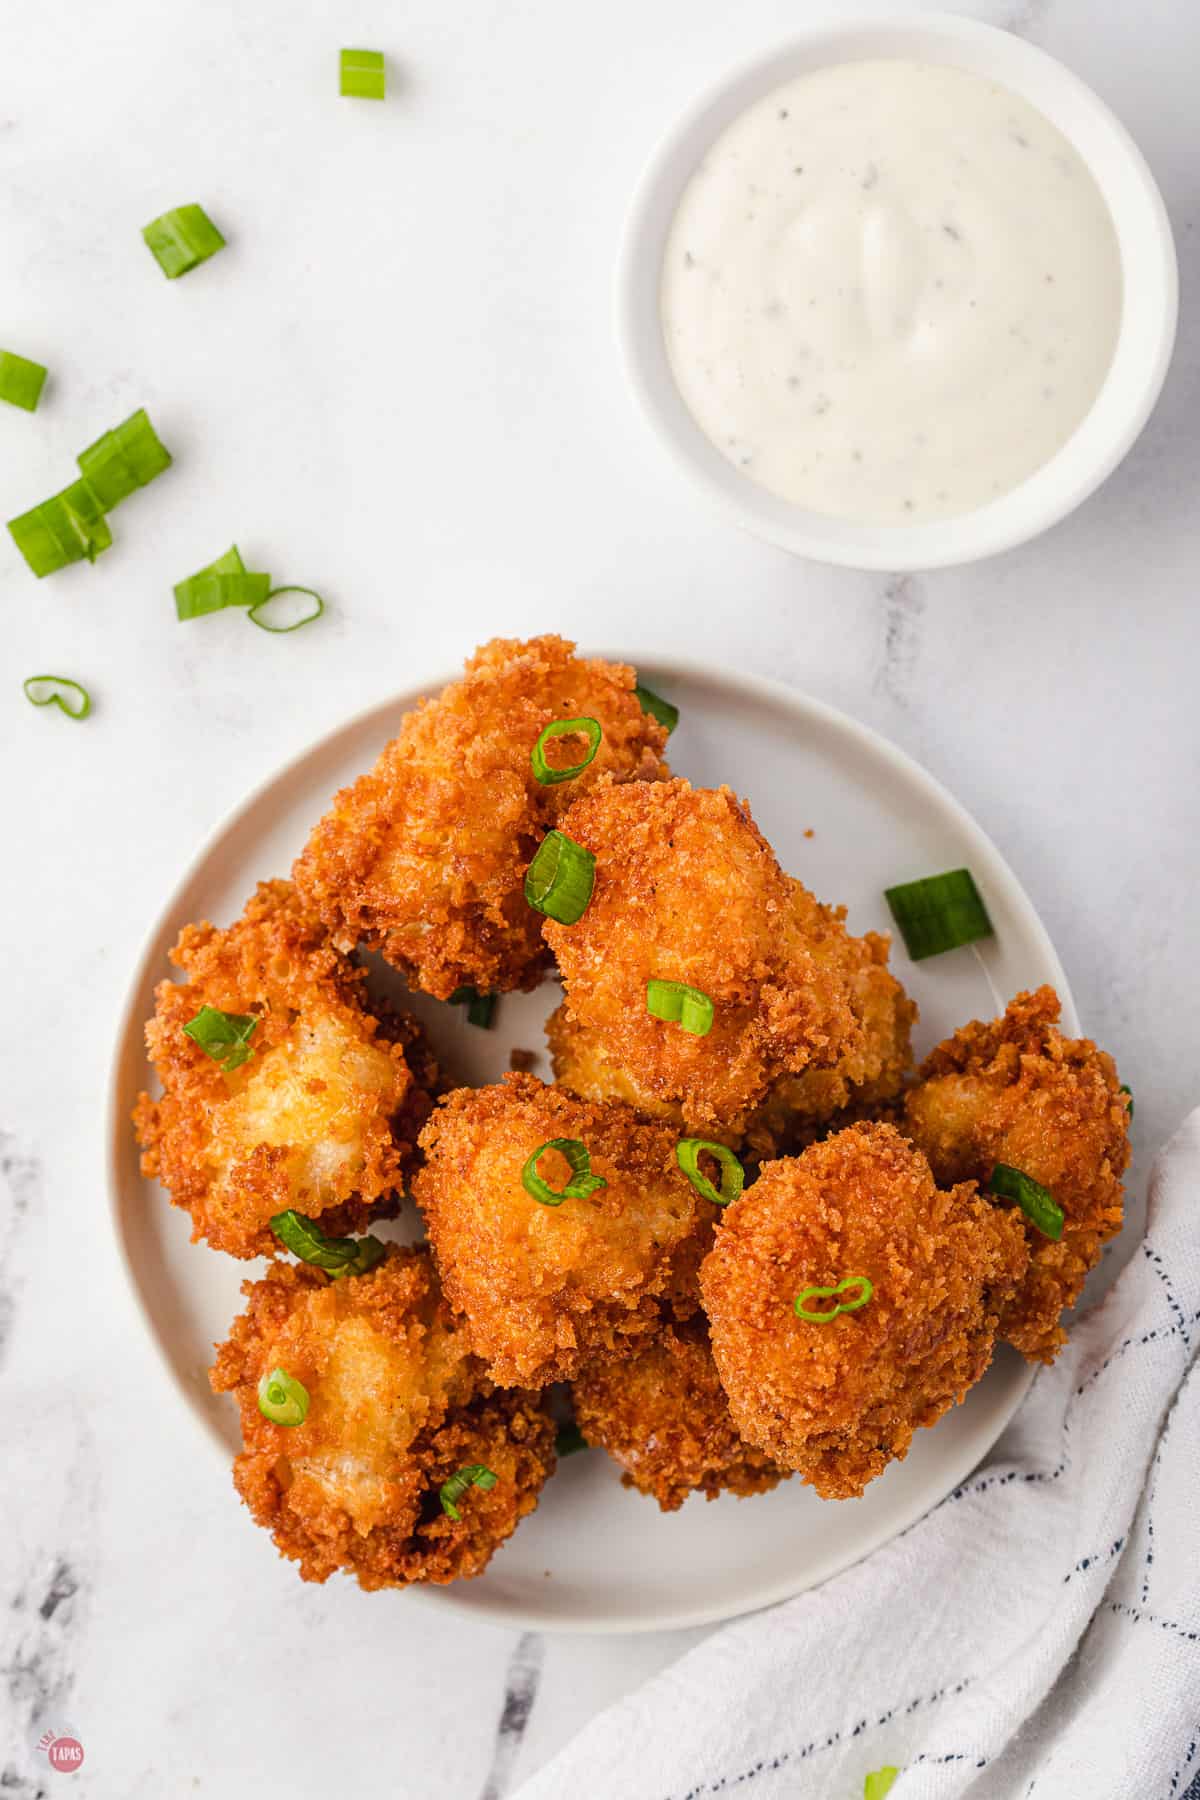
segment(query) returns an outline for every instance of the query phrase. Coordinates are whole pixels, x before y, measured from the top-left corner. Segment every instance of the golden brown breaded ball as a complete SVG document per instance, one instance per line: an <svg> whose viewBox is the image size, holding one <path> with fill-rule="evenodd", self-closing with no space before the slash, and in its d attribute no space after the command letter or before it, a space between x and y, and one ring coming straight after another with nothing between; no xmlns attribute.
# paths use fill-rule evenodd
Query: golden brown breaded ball
<svg viewBox="0 0 1200 1800"><path fill-rule="evenodd" d="M257 1523L271 1531L280 1553L298 1563L304 1579L321 1583L339 1568L353 1574L365 1590L476 1576L535 1503L554 1464L554 1425L534 1394L491 1390L441 1295L427 1250L389 1247L385 1259L367 1274L336 1279L305 1265L276 1263L264 1280L243 1284L249 1303L219 1350L210 1378L216 1392L232 1392L238 1400L245 1448L234 1464L234 1483ZM278 1368L303 1385L308 1395L308 1414L299 1426L276 1425L258 1410L259 1381ZM438 1497L441 1485L470 1465L481 1465L497 1477L490 1490L471 1485L457 1502L458 1522L445 1514Z"/></svg>
<svg viewBox="0 0 1200 1800"><path fill-rule="evenodd" d="M544 929L563 976L567 1018L596 1036L601 1054L613 1069L622 1070L653 1107L676 1101L690 1124L737 1133L777 1076L835 1062L860 1035L841 972L817 957L799 920L792 887L746 808L728 788L704 790L678 779L663 783L602 787L576 801L560 825L563 832L595 854L595 883L590 903L579 921L568 927L547 919ZM650 979L684 983L706 994L716 1009L711 1030L703 1037L649 1014L646 995Z"/></svg>
<svg viewBox="0 0 1200 1800"><path fill-rule="evenodd" d="M427 1161L413 1185L447 1296L465 1319L472 1347L495 1382L536 1387L572 1377L591 1356L632 1352L656 1331L662 1319L690 1317L698 1308L697 1269L709 1242L715 1209L695 1190L676 1163L677 1133L669 1126L645 1121L619 1103L587 1104L526 1074L511 1074L497 1086L456 1090L440 1104L420 1137ZM545 1205L526 1191L521 1174L531 1154L553 1139L573 1140L587 1147L592 1174L608 1184L581 1198ZM565 1157L552 1149L538 1162L537 1173L558 1192L571 1174Z"/></svg>
<svg viewBox="0 0 1200 1800"><path fill-rule="evenodd" d="M400 1186L414 1157L416 1137L430 1110L438 1071L414 1020L367 1005L361 972L336 950L288 881L262 882L237 922L223 930L206 923L185 927L170 955L187 980L161 982L146 1033L148 1052L164 1089L160 1099L141 1094L134 1113L145 1175L160 1178L175 1204L191 1212L194 1238L241 1258L279 1252L268 1221L282 1210L295 1208L335 1235L397 1210ZM255 1018L249 1060L228 1074L183 1029L204 1007Z"/></svg>
<svg viewBox="0 0 1200 1800"><path fill-rule="evenodd" d="M583 1366L572 1387L576 1421L588 1444L605 1449L623 1469L623 1482L656 1499L662 1511L676 1511L691 1492L703 1492L710 1501L726 1490L743 1497L767 1491L791 1474L738 1435L713 1361L705 1321L700 1316L683 1324L669 1324L642 1349L626 1360L602 1360Z"/></svg>
<svg viewBox="0 0 1200 1800"><path fill-rule="evenodd" d="M538 916L523 898L524 875L542 837L577 796L601 779L654 780L664 774L665 729L640 707L633 668L575 656L573 644L555 635L524 641L494 639L469 659L464 676L409 714L372 769L337 795L293 869L298 886L344 948L363 942L380 950L413 986L445 1000L462 984L486 993L536 986L547 961ZM557 784L538 784L530 755L543 728L552 721L583 716L596 719L604 733L594 760L580 776ZM552 769L580 760L586 743L575 735L551 740L545 753Z"/></svg>
<svg viewBox="0 0 1200 1800"><path fill-rule="evenodd" d="M1046 1238L1021 1214L1031 1253L1029 1272L1001 1320L1001 1335L1032 1360L1051 1362L1066 1339L1059 1315L1076 1301L1104 1243L1120 1231L1123 1215L1122 1174L1129 1160L1127 1100L1120 1091L1114 1060L1088 1039L1068 1040L1057 1027L1061 1005L1052 988L1018 994L999 1020L971 1023L931 1052L906 1100L903 1128L924 1152L942 1184L969 1178L986 1187L997 1162L1016 1168L1050 1190L1066 1219L1060 1240Z"/></svg>
<svg viewBox="0 0 1200 1800"><path fill-rule="evenodd" d="M586 1099L619 1098L650 1115L672 1119L685 1131L707 1135L762 1161L802 1146L841 1115L869 1113L898 1094L911 1061L911 1032L918 1010L888 968L889 938L873 932L855 938L844 929L845 909L823 906L795 879L790 883L797 916L814 957L844 983L849 1004L859 1028L831 1067L811 1067L799 1074L776 1077L762 1102L732 1130L721 1124L685 1118L680 1104L658 1100L623 1067L613 1064L599 1033L571 1018L563 1004L547 1020L546 1033L556 1080Z"/></svg>
<svg viewBox="0 0 1200 1800"><path fill-rule="evenodd" d="M1028 1263L1021 1223L978 1195L973 1183L939 1192L925 1158L890 1125L857 1125L810 1147L801 1156L765 1164L755 1184L728 1209L700 1273L714 1356L738 1431L830 1499L855 1496L893 1460L905 1457L915 1428L931 1425L981 1377L991 1359L1000 1311L1012 1297ZM812 1323L796 1316L793 1303L811 1287L832 1287L852 1276L866 1276L874 1291L860 1308ZM822 1311L840 1303L836 1298L808 1298L807 1309ZM863 1288L842 1290L846 1302L862 1297Z"/></svg>

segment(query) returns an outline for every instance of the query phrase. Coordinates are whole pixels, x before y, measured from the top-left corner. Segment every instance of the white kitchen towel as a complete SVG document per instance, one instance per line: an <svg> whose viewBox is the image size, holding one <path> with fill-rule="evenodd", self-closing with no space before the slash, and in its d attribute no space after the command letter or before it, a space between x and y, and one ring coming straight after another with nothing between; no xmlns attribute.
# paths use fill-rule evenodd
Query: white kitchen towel
<svg viewBox="0 0 1200 1800"><path fill-rule="evenodd" d="M520 1790L518 1800L861 1800L865 1774L888 1764L900 1769L890 1800L1200 1800L1200 1378L1192 1363L1200 1326L1200 1118L1196 1112L1159 1156L1151 1179L1146 1237L1104 1301L1079 1320L1054 1367L1041 1370L1022 1408L982 1466L924 1519L857 1566L799 1598L725 1628L596 1720Z"/></svg>

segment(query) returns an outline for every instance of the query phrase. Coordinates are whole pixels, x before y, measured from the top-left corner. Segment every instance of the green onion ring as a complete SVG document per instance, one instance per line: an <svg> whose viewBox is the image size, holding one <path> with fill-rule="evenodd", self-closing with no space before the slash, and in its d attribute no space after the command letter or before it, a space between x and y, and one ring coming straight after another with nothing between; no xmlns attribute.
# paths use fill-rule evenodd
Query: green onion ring
<svg viewBox="0 0 1200 1800"><path fill-rule="evenodd" d="M11 351L0 351L0 400L31 413L36 411L48 373L45 366Z"/></svg>
<svg viewBox="0 0 1200 1800"><path fill-rule="evenodd" d="M557 1434L555 1446L556 1456L560 1459L590 1448L577 1423L572 1423L561 1427Z"/></svg>
<svg viewBox="0 0 1200 1800"><path fill-rule="evenodd" d="M1048 1189L1023 1172L1009 1165L997 1163L987 1184L988 1191L1002 1198L1014 1201L1039 1232L1055 1241L1061 1239L1065 1221L1063 1212Z"/></svg>
<svg viewBox="0 0 1200 1800"><path fill-rule="evenodd" d="M736 1156L725 1145L698 1138L686 1138L678 1141L676 1148L676 1163L698 1193L714 1205L725 1206L736 1200L743 1190L745 1178L744 1168ZM699 1156L705 1152L711 1154L721 1166L720 1186L719 1190L699 1169Z"/></svg>
<svg viewBox="0 0 1200 1800"><path fill-rule="evenodd" d="M457 1523L461 1517L456 1504L472 1485L486 1492L496 1486L498 1478L486 1465L477 1464L465 1466L439 1487L439 1497L444 1514Z"/></svg>
<svg viewBox="0 0 1200 1800"><path fill-rule="evenodd" d="M961 868L886 889L885 898L912 961L918 961L993 935L993 926L969 869Z"/></svg>
<svg viewBox="0 0 1200 1800"><path fill-rule="evenodd" d="M580 716L553 721L542 729L531 753L531 762L535 778L542 785L555 785L575 778L589 766L597 754L603 735L599 722L592 716ZM550 739L569 735L584 735L588 742L587 752L578 763L558 768L551 767L545 756L544 746Z"/></svg>
<svg viewBox="0 0 1200 1800"><path fill-rule="evenodd" d="M1118 1091L1126 1096L1128 1103L1127 1107L1128 1121L1132 1122L1134 1115L1134 1100L1131 1088L1125 1084L1121 1084Z"/></svg>
<svg viewBox="0 0 1200 1800"><path fill-rule="evenodd" d="M870 1301L874 1292L874 1284L865 1275L849 1275L833 1286L810 1286L797 1295L793 1304L795 1316L808 1322L820 1323L829 1322L840 1314L857 1311ZM836 1304L831 1310L813 1312L808 1310L805 1303L811 1299L822 1298L831 1298L855 1286L861 1287L862 1291L858 1298Z"/></svg>
<svg viewBox="0 0 1200 1800"><path fill-rule="evenodd" d="M650 1015L661 1020L679 1023L684 1031L697 1036L706 1036L711 1030L714 1020L714 1002L702 991L683 983L651 978L646 984L646 1008Z"/></svg>
<svg viewBox="0 0 1200 1800"><path fill-rule="evenodd" d="M309 1408L309 1394L304 1385L281 1367L276 1367L269 1374L265 1373L258 1384L257 1397L259 1411L266 1419L279 1426L292 1427L304 1424Z"/></svg>
<svg viewBox="0 0 1200 1800"><path fill-rule="evenodd" d="M679 709L659 696L650 689L639 683L634 691L643 711L651 715L664 727L669 735L673 732L679 722Z"/></svg>
<svg viewBox="0 0 1200 1800"><path fill-rule="evenodd" d="M328 1237L314 1220L293 1209L288 1209L270 1218L270 1229L282 1244L304 1262L322 1269L335 1278L364 1274L376 1265L385 1255L385 1244L371 1234L360 1239Z"/></svg>
<svg viewBox="0 0 1200 1800"><path fill-rule="evenodd" d="M248 612L249 619L261 629L274 634L288 634L314 621L322 615L325 609L323 598L314 590L294 585L275 587L261 600L251 605ZM289 594L299 594L312 599L316 606L288 625L276 625L259 616L264 608L280 597Z"/></svg>
<svg viewBox="0 0 1200 1800"><path fill-rule="evenodd" d="M69 718L80 721L88 716L93 706L87 688L70 678L47 674L31 676L24 681L23 690L27 699L36 707L56 706ZM50 692L39 698L32 690L40 684L53 683L60 690L66 690L79 695L80 699L77 709L68 704L61 691Z"/></svg>
<svg viewBox="0 0 1200 1800"><path fill-rule="evenodd" d="M218 1062L224 1072L229 1073L240 1067L254 1055L254 1047L248 1042L260 1020L257 1016L228 1014L204 1003L196 1015L184 1025L183 1030L211 1060Z"/></svg>
<svg viewBox="0 0 1200 1800"><path fill-rule="evenodd" d="M527 1193L542 1205L556 1207L568 1198L582 1199L607 1186L606 1180L591 1173L590 1152L579 1139L554 1138L543 1143L529 1156L522 1170L521 1181ZM537 1165L543 1154L550 1149L558 1151L568 1162L571 1172L570 1178L562 1190L555 1190L538 1174Z"/></svg>
<svg viewBox="0 0 1200 1800"><path fill-rule="evenodd" d="M575 924L583 915L591 899L595 876L595 855L558 830L551 830L542 841L526 872L524 886L525 899L534 909L564 925Z"/></svg>

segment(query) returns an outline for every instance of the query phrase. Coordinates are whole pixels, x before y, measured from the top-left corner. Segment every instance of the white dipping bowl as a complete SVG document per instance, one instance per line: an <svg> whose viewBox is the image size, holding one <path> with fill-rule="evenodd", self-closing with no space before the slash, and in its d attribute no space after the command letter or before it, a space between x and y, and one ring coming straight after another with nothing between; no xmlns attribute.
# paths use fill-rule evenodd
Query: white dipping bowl
<svg viewBox="0 0 1200 1800"><path fill-rule="evenodd" d="M694 104L655 151L634 199L620 261L618 292L619 330L630 380L653 426L678 463L711 499L748 531L799 555L832 564L893 571L925 569L977 560L1027 541L1063 518L1093 492L1125 456L1142 429L1160 392L1172 352L1178 312L1178 276L1173 239L1162 197L1139 149L1119 121L1086 85L1049 55L1007 32L953 15L931 13L817 26L740 67ZM861 525L803 509L763 489L725 459L689 412L673 376L661 322L660 295L665 244L684 189L713 141L756 100L798 75L833 64L883 57L957 66L1011 89L1047 117L1078 151L1109 207L1119 247L1124 290L1122 315L1112 364L1090 410L1064 445L1029 477L1001 497L960 516L912 525Z"/></svg>

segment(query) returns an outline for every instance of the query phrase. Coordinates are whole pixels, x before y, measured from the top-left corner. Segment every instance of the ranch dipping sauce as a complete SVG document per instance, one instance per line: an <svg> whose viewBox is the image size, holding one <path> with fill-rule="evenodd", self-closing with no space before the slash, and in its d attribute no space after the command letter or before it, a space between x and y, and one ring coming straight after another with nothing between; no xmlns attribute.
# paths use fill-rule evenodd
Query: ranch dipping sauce
<svg viewBox="0 0 1200 1800"><path fill-rule="evenodd" d="M798 507L860 524L911 524L963 514L1010 491L1050 458L1072 434L1095 400L1113 357L1122 309L1122 274L1116 237L1105 202L1079 154L1043 115L1010 91L959 67L873 59L806 72L756 102L715 141L684 191L667 240L661 287L661 320L673 373L685 403L710 441L748 477Z"/></svg>

